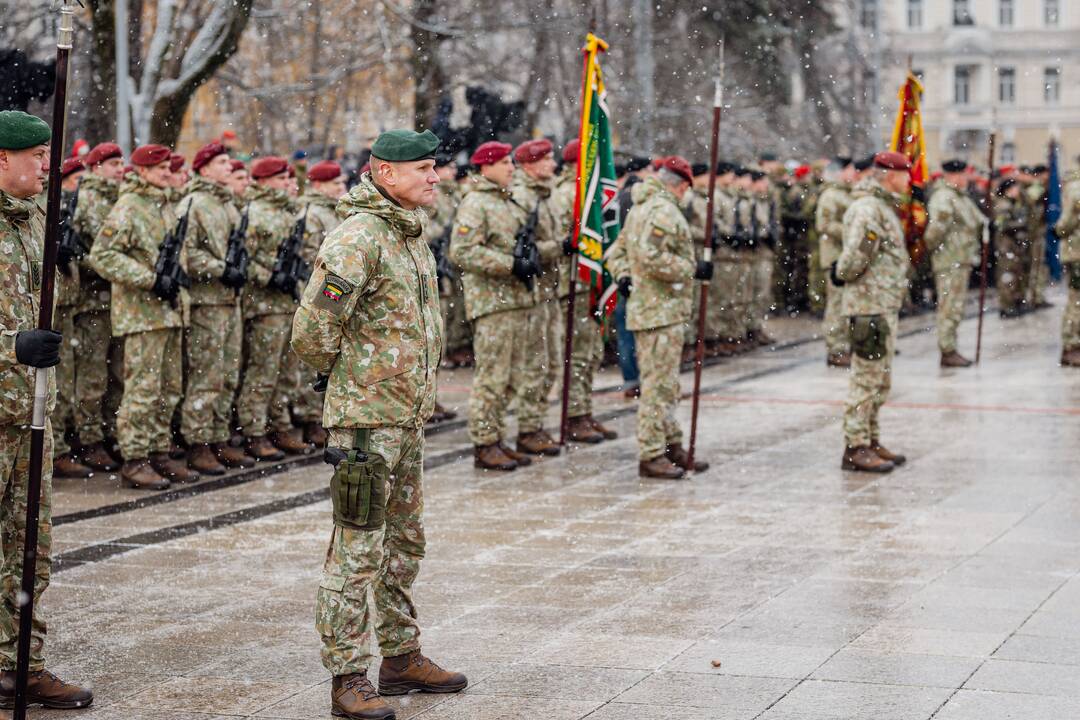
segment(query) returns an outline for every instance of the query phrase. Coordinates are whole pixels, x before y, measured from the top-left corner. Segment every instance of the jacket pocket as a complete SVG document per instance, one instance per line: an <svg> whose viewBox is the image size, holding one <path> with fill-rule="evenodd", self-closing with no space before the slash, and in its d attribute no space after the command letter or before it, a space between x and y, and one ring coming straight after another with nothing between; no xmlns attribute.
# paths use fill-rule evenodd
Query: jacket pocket
<svg viewBox="0 0 1080 720"><path fill-rule="evenodd" d="M888 334L888 330L884 317L880 315L861 315L850 318L850 332L852 352L861 359L873 361L880 360L885 357Z"/></svg>

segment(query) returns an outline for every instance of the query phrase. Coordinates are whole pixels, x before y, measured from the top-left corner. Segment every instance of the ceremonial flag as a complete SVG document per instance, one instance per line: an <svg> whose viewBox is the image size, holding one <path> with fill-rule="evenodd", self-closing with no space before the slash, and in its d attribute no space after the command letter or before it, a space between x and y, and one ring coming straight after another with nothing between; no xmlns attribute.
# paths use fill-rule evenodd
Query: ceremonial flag
<svg viewBox="0 0 1080 720"><path fill-rule="evenodd" d="M1058 158L1058 148L1056 140L1051 139L1049 147L1047 194L1047 201L1045 209L1046 237L1045 256L1050 275L1056 281L1060 280L1062 275L1062 268L1059 255L1059 239L1052 229L1060 217L1062 209L1061 185Z"/></svg>
<svg viewBox="0 0 1080 720"><path fill-rule="evenodd" d="M617 191L611 130L604 83L598 57L609 45L590 32L586 38L582 112L579 136L580 147L578 159L573 231L578 254L578 277L590 287L590 308L596 318L602 319L615 309L617 287L605 266L604 260L619 232Z"/></svg>
<svg viewBox="0 0 1080 720"><path fill-rule="evenodd" d="M911 162L911 198L901 215L909 252L914 263L918 263L926 253L923 235L927 220L924 191L928 175L926 157L926 146L921 113L921 96L924 88L917 77L909 70L905 81L898 93L900 102L892 136L891 149L905 155Z"/></svg>

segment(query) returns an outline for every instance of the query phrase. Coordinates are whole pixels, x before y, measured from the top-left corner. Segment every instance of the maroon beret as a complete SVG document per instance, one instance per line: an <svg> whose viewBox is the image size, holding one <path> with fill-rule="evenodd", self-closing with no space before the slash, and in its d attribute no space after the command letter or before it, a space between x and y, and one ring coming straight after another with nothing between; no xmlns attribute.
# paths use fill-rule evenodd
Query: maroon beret
<svg viewBox="0 0 1080 720"><path fill-rule="evenodd" d="M890 170L910 170L912 167L910 160L904 155L898 152L889 151L877 153L874 157L874 165L879 168Z"/></svg>
<svg viewBox="0 0 1080 720"><path fill-rule="evenodd" d="M579 157L580 149L580 142L577 138L567 143L562 150L562 158L565 163L577 162Z"/></svg>
<svg viewBox="0 0 1080 720"><path fill-rule="evenodd" d="M123 157L123 150L117 144L110 142L105 142L97 145L86 154L84 161L86 167L91 167L114 157Z"/></svg>
<svg viewBox="0 0 1080 720"><path fill-rule="evenodd" d="M290 178L294 178L297 176L296 169L295 165L289 165L288 170L288 177Z"/></svg>
<svg viewBox="0 0 1080 720"><path fill-rule="evenodd" d="M342 172L340 165L336 162L332 161L322 161L315 164L308 170L307 179L313 182L324 182L334 180L341 176Z"/></svg>
<svg viewBox="0 0 1080 720"><path fill-rule="evenodd" d="M242 160L233 159L231 162L231 168L232 172L234 172L247 169L245 164Z"/></svg>
<svg viewBox="0 0 1080 720"><path fill-rule="evenodd" d="M170 161L171 157L171 151L165 146L154 144L139 146L131 155L130 161L133 166L141 166L148 167L157 165L163 162Z"/></svg>
<svg viewBox="0 0 1080 720"><path fill-rule="evenodd" d="M521 143L514 151L514 159L519 163L532 163L540 160L553 151L553 145L548 139L540 138Z"/></svg>
<svg viewBox="0 0 1080 720"><path fill-rule="evenodd" d="M85 166L81 158L75 157L71 157L64 160L61 170L61 178L65 178L74 173L85 170Z"/></svg>
<svg viewBox="0 0 1080 720"><path fill-rule="evenodd" d="M687 160L680 156L674 155L660 158L656 166L659 169L666 169L687 180L692 182L693 176L691 165Z"/></svg>
<svg viewBox="0 0 1080 720"><path fill-rule="evenodd" d="M370 162L368 162L363 165L360 169L360 173L362 176L362 174L370 172L371 168L371 166Z"/></svg>
<svg viewBox="0 0 1080 720"><path fill-rule="evenodd" d="M268 156L257 159L253 162L251 168L251 177L257 180L274 176L289 170L289 166L286 160L277 156Z"/></svg>
<svg viewBox="0 0 1080 720"><path fill-rule="evenodd" d="M216 157L227 152L226 148L219 141L213 141L200 148L196 154L192 162L192 167L194 171L198 171Z"/></svg>
<svg viewBox="0 0 1080 720"><path fill-rule="evenodd" d="M170 171L174 173L179 172L183 167L186 161L183 155L176 153L171 153L170 158Z"/></svg>
<svg viewBox="0 0 1080 720"><path fill-rule="evenodd" d="M481 166L496 163L511 153L513 147L508 144L495 141L490 141L480 145L474 152L470 159L470 163L477 166Z"/></svg>

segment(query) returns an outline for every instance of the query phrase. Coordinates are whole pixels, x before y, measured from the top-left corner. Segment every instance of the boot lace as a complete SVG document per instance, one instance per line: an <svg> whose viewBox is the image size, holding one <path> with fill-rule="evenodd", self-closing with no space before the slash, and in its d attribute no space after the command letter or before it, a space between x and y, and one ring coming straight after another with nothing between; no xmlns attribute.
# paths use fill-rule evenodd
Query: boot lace
<svg viewBox="0 0 1080 720"><path fill-rule="evenodd" d="M359 695L366 701L374 699L378 694L369 679L364 675L357 675L344 682L344 689L351 691Z"/></svg>

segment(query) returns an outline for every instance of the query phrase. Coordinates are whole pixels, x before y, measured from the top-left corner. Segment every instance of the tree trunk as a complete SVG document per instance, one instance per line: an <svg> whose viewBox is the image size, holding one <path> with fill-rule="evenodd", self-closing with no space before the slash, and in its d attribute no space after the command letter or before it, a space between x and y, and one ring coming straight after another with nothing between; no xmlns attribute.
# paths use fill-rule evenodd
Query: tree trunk
<svg viewBox="0 0 1080 720"><path fill-rule="evenodd" d="M653 124L655 103L654 77L656 69L653 42L654 0L632 0L631 14L633 31L633 71L634 83L637 89L636 113L631 116L632 144L642 152L651 155L654 149L655 136Z"/></svg>
<svg viewBox="0 0 1080 720"><path fill-rule="evenodd" d="M87 124L87 140L92 145L115 138L115 120L116 114L115 95L116 91L115 54L115 21L113 0L89 0L88 4L91 12L92 43L90 82L88 104L92 111L94 121Z"/></svg>
<svg viewBox="0 0 1080 720"><path fill-rule="evenodd" d="M447 80L439 62L440 46L443 38L439 33L422 28L420 24L435 25L437 6L437 0L416 0L413 7L413 15L418 22L413 24L411 30L413 46L411 61L414 80L414 125L417 130L432 127L440 100L447 94Z"/></svg>

